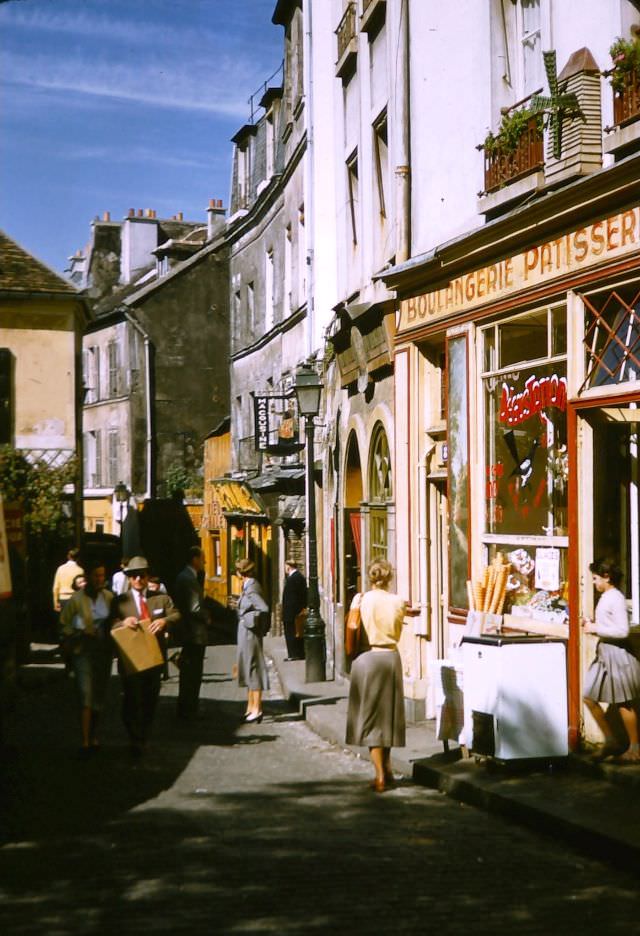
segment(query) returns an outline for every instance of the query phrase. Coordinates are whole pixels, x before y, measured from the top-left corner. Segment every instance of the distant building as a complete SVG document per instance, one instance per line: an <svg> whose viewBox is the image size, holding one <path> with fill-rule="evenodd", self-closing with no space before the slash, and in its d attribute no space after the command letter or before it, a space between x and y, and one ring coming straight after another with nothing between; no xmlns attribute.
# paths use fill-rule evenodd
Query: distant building
<svg viewBox="0 0 640 936"><path fill-rule="evenodd" d="M34 257L0 230L0 425L0 446L10 446L23 452L30 461L40 461L59 466L82 453L82 374L80 365L82 332L87 319L86 304L77 289ZM81 472L78 466L75 489L76 507L81 507Z"/></svg>
<svg viewBox="0 0 640 936"><path fill-rule="evenodd" d="M70 278L85 290L94 314L83 339L85 524L87 530L117 532L129 504L166 493L168 478L184 476L201 485L203 442L212 421L228 413L228 328L226 255L218 243L225 213L220 201L210 202L207 224L184 221L180 215L160 220L154 211L131 211L122 222L112 222L108 214L92 223L92 238L87 248L70 258ZM129 494L119 503L114 492L120 482Z"/></svg>

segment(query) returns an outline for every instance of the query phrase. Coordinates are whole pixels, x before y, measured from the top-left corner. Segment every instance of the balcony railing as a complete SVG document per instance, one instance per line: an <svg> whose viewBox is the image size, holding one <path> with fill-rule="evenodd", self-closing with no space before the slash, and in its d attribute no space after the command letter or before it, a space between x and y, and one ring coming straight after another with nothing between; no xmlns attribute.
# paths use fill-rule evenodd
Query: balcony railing
<svg viewBox="0 0 640 936"><path fill-rule="evenodd" d="M500 141L490 149L485 144L478 148L484 149L484 193L489 193L532 173L544 166L544 138L540 115L531 115L527 120L515 145L510 147L501 145ZM517 105L506 114L513 113Z"/></svg>
<svg viewBox="0 0 640 936"><path fill-rule="evenodd" d="M350 77L354 70L357 56L356 4L350 1L336 30L337 40L337 52L336 75L346 80Z"/></svg>
<svg viewBox="0 0 640 936"><path fill-rule="evenodd" d="M640 73L636 72L627 72L624 77L624 87L620 90L614 90L614 98L613 102L614 112L614 125L619 126L624 125L640 117Z"/></svg>

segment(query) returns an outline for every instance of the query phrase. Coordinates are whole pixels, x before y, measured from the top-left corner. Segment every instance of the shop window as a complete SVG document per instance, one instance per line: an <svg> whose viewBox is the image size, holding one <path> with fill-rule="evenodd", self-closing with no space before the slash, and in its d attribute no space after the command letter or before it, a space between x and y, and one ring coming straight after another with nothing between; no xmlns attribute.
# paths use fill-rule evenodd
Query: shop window
<svg viewBox="0 0 640 936"><path fill-rule="evenodd" d="M640 377L640 294L636 288L614 291L603 297L591 298L583 297L586 316L584 341L587 357L587 375L581 390L605 385L637 381Z"/></svg>
<svg viewBox="0 0 640 936"><path fill-rule="evenodd" d="M352 242L354 247L357 246L358 241L359 219L359 184L358 163L357 150L347 161L347 190L349 205L349 212Z"/></svg>
<svg viewBox="0 0 640 936"><path fill-rule="evenodd" d="M387 436L381 424L374 432L371 453L369 476L370 500L372 505L369 517L370 536L369 541L369 549L371 558L388 558L388 527L387 504L392 498L392 488L391 462Z"/></svg>
<svg viewBox="0 0 640 936"><path fill-rule="evenodd" d="M469 452L468 429L468 349L466 334L447 340L447 372L448 376L447 419L449 517L449 599L452 608L463 609L467 606L466 582L469 577Z"/></svg>
<svg viewBox="0 0 640 936"><path fill-rule="evenodd" d="M566 618L568 471L567 451L566 310L563 305L534 312L483 330L485 367L491 367L483 375L485 460L485 520L484 527L485 561L490 564L498 552L511 564L505 611L550 622L563 622ZM516 364L504 364L530 328L532 336L530 359ZM504 348L510 349L504 358L501 353Z"/></svg>

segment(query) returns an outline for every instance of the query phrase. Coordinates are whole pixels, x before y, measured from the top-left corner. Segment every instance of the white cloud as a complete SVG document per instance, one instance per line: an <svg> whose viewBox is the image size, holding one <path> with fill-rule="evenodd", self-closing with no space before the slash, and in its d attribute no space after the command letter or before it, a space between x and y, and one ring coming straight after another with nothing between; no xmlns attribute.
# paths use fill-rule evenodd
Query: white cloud
<svg viewBox="0 0 640 936"><path fill-rule="evenodd" d="M178 110L202 111L242 119L247 113L247 103L237 91L246 81L243 63L223 62L216 71L207 69L206 74L202 63L189 62L188 66L157 60L153 62L136 60L116 63L72 57L62 59L43 54L29 56L7 51L2 58L5 83L52 91L85 95Z"/></svg>
<svg viewBox="0 0 640 936"><path fill-rule="evenodd" d="M138 146L128 147L124 144L116 147L89 146L79 147L65 147L59 154L71 160L92 160L123 164L136 163L159 165L170 167L210 170L213 162L206 162L190 155L172 151L164 152L159 150Z"/></svg>

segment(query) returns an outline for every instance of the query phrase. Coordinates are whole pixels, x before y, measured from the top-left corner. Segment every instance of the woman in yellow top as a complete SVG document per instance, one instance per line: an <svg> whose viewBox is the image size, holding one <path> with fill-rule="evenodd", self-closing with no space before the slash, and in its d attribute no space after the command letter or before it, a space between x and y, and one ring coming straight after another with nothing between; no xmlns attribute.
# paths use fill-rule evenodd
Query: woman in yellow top
<svg viewBox="0 0 640 936"><path fill-rule="evenodd" d="M371 649L357 657L352 666L347 721L346 744L368 747L375 770L375 777L372 787L377 792L383 792L393 784L390 756L391 746L405 746L404 694L401 662L397 647L405 616L408 612L404 600L387 590L393 575L391 563L383 559L376 559L369 565L368 574L371 589L363 594L360 605L362 623Z"/></svg>

